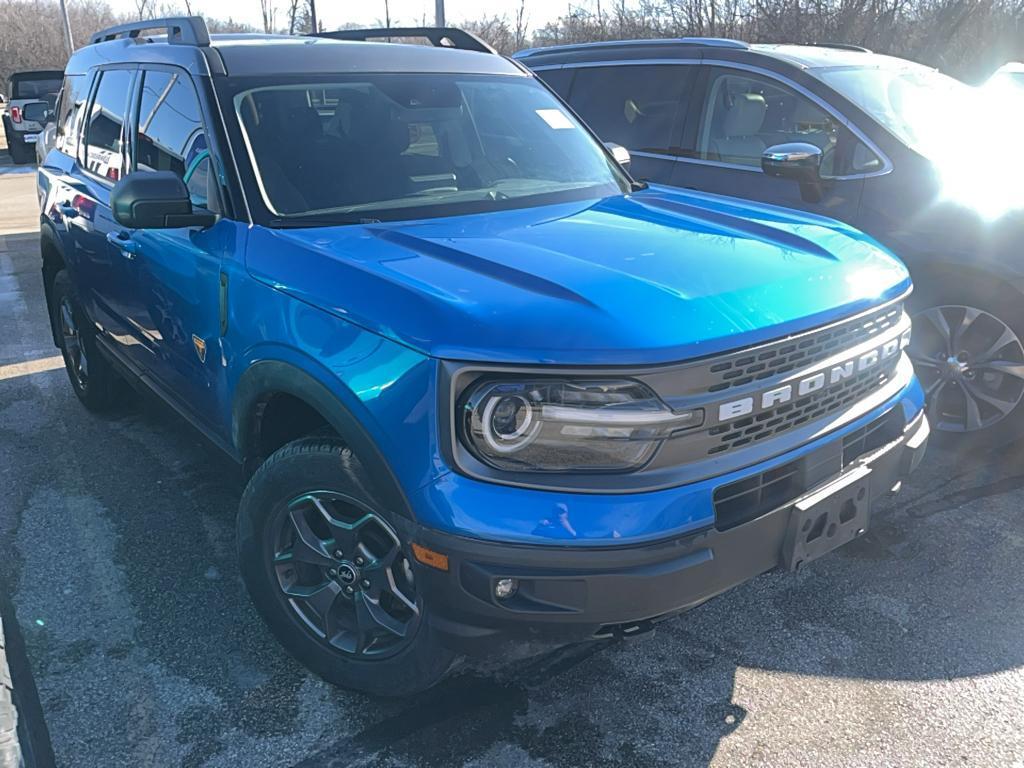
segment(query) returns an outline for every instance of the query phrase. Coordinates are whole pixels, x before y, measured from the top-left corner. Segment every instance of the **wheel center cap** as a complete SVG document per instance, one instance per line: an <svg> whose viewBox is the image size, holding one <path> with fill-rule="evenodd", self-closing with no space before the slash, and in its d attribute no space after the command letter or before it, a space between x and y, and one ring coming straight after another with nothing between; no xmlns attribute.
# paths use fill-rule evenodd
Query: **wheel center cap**
<svg viewBox="0 0 1024 768"><path fill-rule="evenodd" d="M951 356L946 359L946 364L947 376L958 379L963 377L969 370L968 364L962 361L955 356Z"/></svg>
<svg viewBox="0 0 1024 768"><path fill-rule="evenodd" d="M347 563L342 563L337 570L337 580L343 584L349 585L354 584L358 576L357 572L353 566Z"/></svg>

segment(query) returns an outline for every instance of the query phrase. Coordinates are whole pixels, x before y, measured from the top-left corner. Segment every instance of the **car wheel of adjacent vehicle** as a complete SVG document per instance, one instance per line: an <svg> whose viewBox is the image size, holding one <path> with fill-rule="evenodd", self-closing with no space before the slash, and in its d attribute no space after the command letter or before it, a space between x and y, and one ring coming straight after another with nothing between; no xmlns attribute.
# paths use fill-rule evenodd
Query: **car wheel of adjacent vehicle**
<svg viewBox="0 0 1024 768"><path fill-rule="evenodd" d="M25 143L17 139L12 139L8 141L8 151L14 164L26 164L33 158L33 154Z"/></svg>
<svg viewBox="0 0 1024 768"><path fill-rule="evenodd" d="M241 500L238 522L238 543L241 572L255 605L280 643L300 662L331 683L381 696L400 696L423 690L443 679L455 656L440 644L426 617L428 609L417 589L407 545L385 509L374 499L361 465L348 448L334 438L312 437L291 442L271 456L252 477Z"/></svg>
<svg viewBox="0 0 1024 768"><path fill-rule="evenodd" d="M945 433L1008 433L1024 423L1024 327L1019 310L1007 296L993 300L996 293L995 289L951 292L947 295L936 296L918 308L913 315L913 335L909 352L928 399L928 413L932 428Z"/></svg>
<svg viewBox="0 0 1024 768"><path fill-rule="evenodd" d="M62 269L54 278L52 289L53 327L56 331L68 376L79 400L91 411L100 412L113 406L117 376L111 365L100 353L96 344L93 327L84 314L69 275Z"/></svg>

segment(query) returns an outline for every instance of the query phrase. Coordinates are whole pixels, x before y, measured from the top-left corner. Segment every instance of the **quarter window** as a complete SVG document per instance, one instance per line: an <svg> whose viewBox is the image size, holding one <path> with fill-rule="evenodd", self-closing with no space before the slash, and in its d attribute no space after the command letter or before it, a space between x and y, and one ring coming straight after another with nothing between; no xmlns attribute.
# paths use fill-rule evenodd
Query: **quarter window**
<svg viewBox="0 0 1024 768"><path fill-rule="evenodd" d="M629 65L625 66L583 68L578 70L571 94L572 106L603 141L618 143L630 150L674 154L680 154L679 146L686 101L690 95L693 68L680 65Z"/></svg>
<svg viewBox="0 0 1024 768"><path fill-rule="evenodd" d="M70 155L75 155L76 151L78 135L81 125L81 118L84 113L91 77L84 75L73 75L65 78L60 100L60 105L57 120L57 130L55 144L58 149Z"/></svg>
<svg viewBox="0 0 1024 768"><path fill-rule="evenodd" d="M189 190L193 205L204 207L209 206L210 155L206 132L203 125L198 96L190 78L183 72L145 71L140 97L136 158L137 170L172 171L184 181Z"/></svg>
<svg viewBox="0 0 1024 768"><path fill-rule="evenodd" d="M112 181L118 181L123 171L125 158L123 128L124 118L132 74L126 70L109 70L102 73L95 97L89 110L85 146L85 165L90 172Z"/></svg>

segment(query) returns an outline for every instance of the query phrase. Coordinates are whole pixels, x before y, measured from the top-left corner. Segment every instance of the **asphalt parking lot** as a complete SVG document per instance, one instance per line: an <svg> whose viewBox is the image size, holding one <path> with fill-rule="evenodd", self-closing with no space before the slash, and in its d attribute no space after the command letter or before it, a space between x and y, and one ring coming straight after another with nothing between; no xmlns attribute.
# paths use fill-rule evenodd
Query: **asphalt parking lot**
<svg viewBox="0 0 1024 768"><path fill-rule="evenodd" d="M0 510L0 585L16 606L57 758L61 766L447 766L561 768L573 766L1024 766L1024 444L999 448L933 449L919 473L887 508L877 510L868 536L797 574L768 574L633 642L568 648L532 660L465 669L433 691L406 701L384 702L330 688L281 653L253 611L240 582L234 555L234 518L242 482L230 464L164 407L135 396L107 419L90 415L76 402L49 337L38 265L33 175L0 173Z"/></svg>

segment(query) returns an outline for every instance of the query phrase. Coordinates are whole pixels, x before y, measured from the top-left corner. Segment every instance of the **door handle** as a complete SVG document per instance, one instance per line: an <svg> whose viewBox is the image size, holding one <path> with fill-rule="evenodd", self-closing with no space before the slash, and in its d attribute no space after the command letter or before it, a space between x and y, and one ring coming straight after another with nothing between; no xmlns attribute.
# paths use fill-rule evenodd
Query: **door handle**
<svg viewBox="0 0 1024 768"><path fill-rule="evenodd" d="M106 234L106 241L117 248L126 259L133 260L139 252L139 246L131 237L128 232L122 231L117 232L111 231Z"/></svg>
<svg viewBox="0 0 1024 768"><path fill-rule="evenodd" d="M79 211L68 202L58 204L57 208L65 218L75 218L79 216Z"/></svg>

